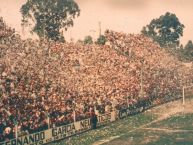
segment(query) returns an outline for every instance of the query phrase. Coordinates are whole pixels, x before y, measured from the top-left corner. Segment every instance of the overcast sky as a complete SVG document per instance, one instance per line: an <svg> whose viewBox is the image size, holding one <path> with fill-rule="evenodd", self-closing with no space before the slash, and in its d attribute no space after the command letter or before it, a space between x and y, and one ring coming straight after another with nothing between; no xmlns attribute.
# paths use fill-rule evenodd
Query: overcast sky
<svg viewBox="0 0 193 145"><path fill-rule="evenodd" d="M128 33L140 33L143 26L149 23L152 19L164 14L168 11L168 12L175 13L180 20L185 26L183 39L182 37L181 42L185 43L189 40L193 40L193 0L133 0L75 0L79 5L81 12L80 16L74 20L74 27L70 28L65 34L66 39L74 38L75 40L82 39L87 35L97 36L99 32L99 28L98 24L99 20L101 22L102 32L106 29L111 29L117 31L122 31ZM20 24L21 22L21 15L19 11L21 6L27 0L0 0L0 16L2 16L9 26L14 27L18 32L26 37L29 37L29 33L27 29L23 34Z"/></svg>

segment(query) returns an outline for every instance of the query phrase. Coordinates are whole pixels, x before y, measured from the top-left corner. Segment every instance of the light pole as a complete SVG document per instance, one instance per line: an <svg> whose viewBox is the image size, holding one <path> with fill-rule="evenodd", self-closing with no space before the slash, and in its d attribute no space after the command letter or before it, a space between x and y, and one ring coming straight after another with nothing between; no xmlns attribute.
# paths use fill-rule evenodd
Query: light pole
<svg viewBox="0 0 193 145"><path fill-rule="evenodd" d="M101 35L101 22L99 20L99 38Z"/></svg>
<svg viewBox="0 0 193 145"><path fill-rule="evenodd" d="M156 81L156 79L160 79L159 78L159 71L157 69L156 72L154 75L154 81ZM154 89L155 89L155 97L157 97L158 88L158 84L156 82L155 85L156 85ZM158 83L159 80L157 80Z"/></svg>
<svg viewBox="0 0 193 145"><path fill-rule="evenodd" d="M143 66L142 64L141 73L141 91L140 89L141 92L142 97L143 95Z"/></svg>
<svg viewBox="0 0 193 145"><path fill-rule="evenodd" d="M143 90L143 66L144 60L142 58L141 63L142 65L141 66L140 79L141 79L140 82L140 91L139 96L140 98L143 97L143 93L144 95Z"/></svg>

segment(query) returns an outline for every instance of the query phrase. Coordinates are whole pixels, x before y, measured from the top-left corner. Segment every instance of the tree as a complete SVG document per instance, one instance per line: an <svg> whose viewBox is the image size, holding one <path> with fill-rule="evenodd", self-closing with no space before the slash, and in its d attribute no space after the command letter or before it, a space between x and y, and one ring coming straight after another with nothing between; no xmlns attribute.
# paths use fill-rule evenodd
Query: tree
<svg viewBox="0 0 193 145"><path fill-rule="evenodd" d="M81 44L85 43L84 42L83 40L79 39L79 41L78 39L76 43Z"/></svg>
<svg viewBox="0 0 193 145"><path fill-rule="evenodd" d="M193 57L193 44L191 40L189 40L187 44L186 44L184 48L185 54L186 55L190 57Z"/></svg>
<svg viewBox="0 0 193 145"><path fill-rule="evenodd" d="M91 36L86 36L84 39L84 44L93 44L93 41Z"/></svg>
<svg viewBox="0 0 193 145"><path fill-rule="evenodd" d="M7 42L5 41L7 41L12 37L15 35L15 30L7 26L2 17L0 17L0 44L5 43Z"/></svg>
<svg viewBox="0 0 193 145"><path fill-rule="evenodd" d="M149 24L144 27L143 28L141 32L145 35L151 38L155 41L159 43L161 47L175 47L179 46L180 42L179 41L180 36L183 36L183 33L184 25L180 23L179 19L175 16L177 15L168 12L164 15L163 15L156 19L153 19Z"/></svg>
<svg viewBox="0 0 193 145"><path fill-rule="evenodd" d="M106 39L104 35L100 35L96 42L96 44L103 45L106 43Z"/></svg>
<svg viewBox="0 0 193 145"><path fill-rule="evenodd" d="M52 40L57 41L63 41L64 37L63 36L63 29L67 30L68 27L73 26L73 20L76 16L78 17L80 13L80 10L77 4L74 0L27 0L27 2L21 7L22 19L22 24L23 26L27 26L31 25L32 22L35 23L34 27L32 28L32 32L35 32L40 38L45 37Z"/></svg>

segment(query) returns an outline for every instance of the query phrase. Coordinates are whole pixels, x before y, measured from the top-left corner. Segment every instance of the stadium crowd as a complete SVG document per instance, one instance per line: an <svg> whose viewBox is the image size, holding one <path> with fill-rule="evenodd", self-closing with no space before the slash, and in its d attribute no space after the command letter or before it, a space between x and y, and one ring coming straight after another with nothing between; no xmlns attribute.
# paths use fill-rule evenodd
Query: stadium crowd
<svg viewBox="0 0 193 145"><path fill-rule="evenodd" d="M186 67L179 61L175 58L167 53L150 39L141 35L127 34L110 31L106 31L105 36L109 44L104 46L96 45L86 45L79 43L59 43L43 41L23 40L17 37L13 37L11 42L8 40L1 42L0 68L0 142L14 138L16 130L22 135L36 132L44 130L48 128L67 124L76 121L90 117L93 111L97 114L103 114L111 111L115 109L120 110L134 104L139 105L140 100L145 101L149 101L152 103L158 103L163 102L177 96L181 95L181 90L183 85L192 81L191 69Z"/></svg>

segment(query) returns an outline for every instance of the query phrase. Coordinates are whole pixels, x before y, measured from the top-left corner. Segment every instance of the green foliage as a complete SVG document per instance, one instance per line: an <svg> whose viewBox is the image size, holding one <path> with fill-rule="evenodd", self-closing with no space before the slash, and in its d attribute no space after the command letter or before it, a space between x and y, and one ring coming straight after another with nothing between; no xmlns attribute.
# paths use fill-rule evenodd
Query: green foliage
<svg viewBox="0 0 193 145"><path fill-rule="evenodd" d="M190 39L185 46L184 48L182 44L177 48L179 49L166 49L167 51L168 52L179 59L181 61L185 62L189 62L193 61L193 43Z"/></svg>
<svg viewBox="0 0 193 145"><path fill-rule="evenodd" d="M80 12L79 8L77 4L74 0L27 0L27 1L21 8L21 12L23 17L22 20L22 25L25 26L29 26L32 22L35 23L34 27L32 28L32 32L35 32L40 38L43 37L56 41L65 41L62 33L62 29L68 30L67 29L68 27L73 26L73 19L77 16L79 16Z"/></svg>
<svg viewBox="0 0 193 145"><path fill-rule="evenodd" d="M104 35L100 35L96 42L96 44L103 45L105 45L106 41L106 39Z"/></svg>
<svg viewBox="0 0 193 145"><path fill-rule="evenodd" d="M84 39L84 44L93 44L93 41L91 36L86 36Z"/></svg>
<svg viewBox="0 0 193 145"><path fill-rule="evenodd" d="M179 40L180 36L183 36L183 31L184 25L180 23L179 19L175 16L177 15L168 12L164 15L163 15L156 19L153 19L149 24L144 27L143 28L141 32L145 35L151 38L155 41L159 43L161 47L171 47L176 48L180 44Z"/></svg>
<svg viewBox="0 0 193 145"><path fill-rule="evenodd" d="M193 57L193 44L191 40L190 39L186 45L185 45L184 49L185 55L190 56L188 57Z"/></svg>
<svg viewBox="0 0 193 145"><path fill-rule="evenodd" d="M15 30L7 26L8 25L4 22L3 17L0 17L0 44L4 44L8 41L9 41L12 36L13 38L15 34Z"/></svg>

